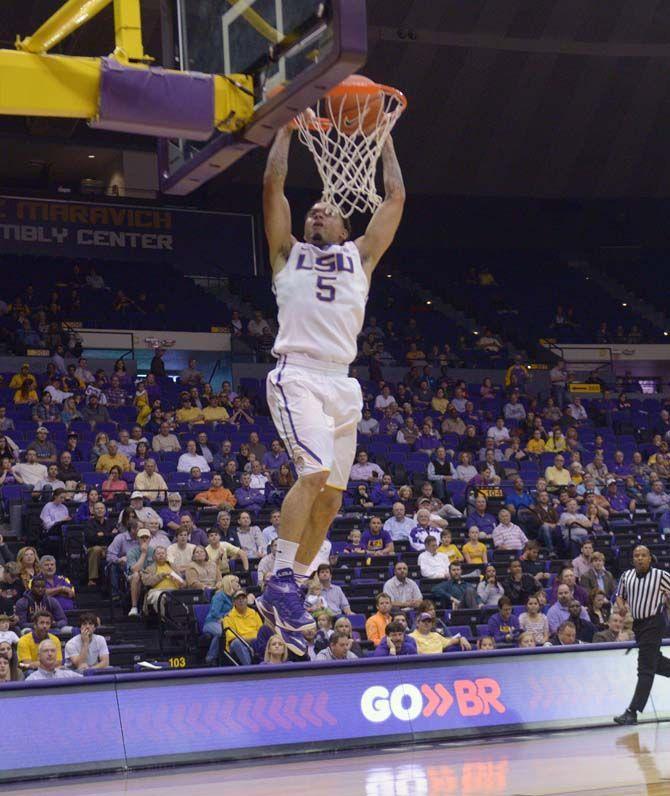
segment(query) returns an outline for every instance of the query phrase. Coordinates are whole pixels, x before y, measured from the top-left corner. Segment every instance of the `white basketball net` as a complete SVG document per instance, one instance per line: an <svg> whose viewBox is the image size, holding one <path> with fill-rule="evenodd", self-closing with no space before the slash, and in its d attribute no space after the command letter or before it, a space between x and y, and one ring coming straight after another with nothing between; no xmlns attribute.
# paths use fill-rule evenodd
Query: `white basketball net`
<svg viewBox="0 0 670 796"><path fill-rule="evenodd" d="M305 113L299 115L295 120L300 139L312 154L323 184L322 201L336 206L344 218L349 217L356 211L362 213L375 211L382 201L375 184L376 167L385 141L405 107L402 95L380 85L378 93L359 93L354 89L344 97L341 93L334 99L325 95L314 107L317 119ZM342 113L345 106L349 106L346 123ZM349 116L354 98L357 112Z"/></svg>

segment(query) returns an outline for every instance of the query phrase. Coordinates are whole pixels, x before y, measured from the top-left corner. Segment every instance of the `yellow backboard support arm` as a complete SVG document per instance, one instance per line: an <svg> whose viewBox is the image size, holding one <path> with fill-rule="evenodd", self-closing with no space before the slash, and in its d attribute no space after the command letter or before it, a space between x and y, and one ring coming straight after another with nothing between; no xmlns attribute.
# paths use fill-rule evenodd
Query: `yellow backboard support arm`
<svg viewBox="0 0 670 796"><path fill-rule="evenodd" d="M67 0L67 2L42 24L34 34L22 40L17 40L16 45L18 49L33 53L43 53L47 52L109 5L113 0Z"/></svg>
<svg viewBox="0 0 670 796"><path fill-rule="evenodd" d="M10 115L94 119L98 116L101 76L101 59L47 54L37 54L0 49L0 115ZM227 79L219 75L213 75L214 109L212 128L225 132L235 132L250 120L253 114L253 79L248 75L236 74ZM140 69L146 68L132 63L128 68Z"/></svg>
<svg viewBox="0 0 670 796"><path fill-rule="evenodd" d="M145 56L143 48L141 23L140 0L114 0L114 19L116 48L113 54L118 60L124 62L154 60Z"/></svg>
<svg viewBox="0 0 670 796"><path fill-rule="evenodd" d="M96 120L99 112L102 65L100 59L48 54L51 49L113 2L114 6L115 50L112 57L127 68L146 69L151 58L143 52L140 0L68 0L32 35L16 42L16 51L0 50L0 115L19 115L76 118ZM212 129L233 133L246 124L253 115L253 79L249 76L235 74L227 79L219 75L212 75L214 108Z"/></svg>
<svg viewBox="0 0 670 796"><path fill-rule="evenodd" d="M92 119L97 115L101 68L99 59L56 55L44 55L0 49L0 114Z"/></svg>

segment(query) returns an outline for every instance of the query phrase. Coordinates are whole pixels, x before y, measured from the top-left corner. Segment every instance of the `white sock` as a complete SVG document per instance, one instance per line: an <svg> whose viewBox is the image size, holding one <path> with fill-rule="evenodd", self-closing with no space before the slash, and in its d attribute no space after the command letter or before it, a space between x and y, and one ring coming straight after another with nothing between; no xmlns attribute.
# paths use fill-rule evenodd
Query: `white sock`
<svg viewBox="0 0 670 796"><path fill-rule="evenodd" d="M311 565L305 565L300 563L296 561L294 564L294 572L297 581L304 582L308 577L310 573L311 569Z"/></svg>
<svg viewBox="0 0 670 796"><path fill-rule="evenodd" d="M293 571L295 564L295 558L299 547L299 543L279 538L277 541L277 545L272 575L276 575L279 571L287 569Z"/></svg>

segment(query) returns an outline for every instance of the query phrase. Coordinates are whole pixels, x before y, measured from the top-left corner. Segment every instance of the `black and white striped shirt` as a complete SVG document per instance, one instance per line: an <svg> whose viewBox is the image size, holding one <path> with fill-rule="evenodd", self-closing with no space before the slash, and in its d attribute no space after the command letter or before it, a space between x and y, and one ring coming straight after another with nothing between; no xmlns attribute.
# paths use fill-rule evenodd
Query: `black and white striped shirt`
<svg viewBox="0 0 670 796"><path fill-rule="evenodd" d="M655 616L663 607L665 594L670 592L670 572L651 567L644 576L639 577L634 568L623 573L620 579L616 596L620 596L627 602L634 620L644 619Z"/></svg>

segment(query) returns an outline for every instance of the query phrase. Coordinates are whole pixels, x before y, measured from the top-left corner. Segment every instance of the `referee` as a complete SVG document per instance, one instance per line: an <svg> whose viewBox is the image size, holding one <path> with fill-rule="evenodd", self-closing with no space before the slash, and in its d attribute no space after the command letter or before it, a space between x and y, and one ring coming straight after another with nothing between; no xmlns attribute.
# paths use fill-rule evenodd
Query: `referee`
<svg viewBox="0 0 670 796"><path fill-rule="evenodd" d="M649 697L655 674L670 677L670 659L664 657L660 651L665 626L663 609L666 595L670 594L670 573L651 566L652 560L649 549L642 545L636 547L633 552L633 568L624 572L620 579L616 599L618 610L623 616L630 609L633 619L633 628L638 647L638 676L636 689L629 706L624 713L614 718L614 722L621 725L637 724L637 713L643 711Z"/></svg>

